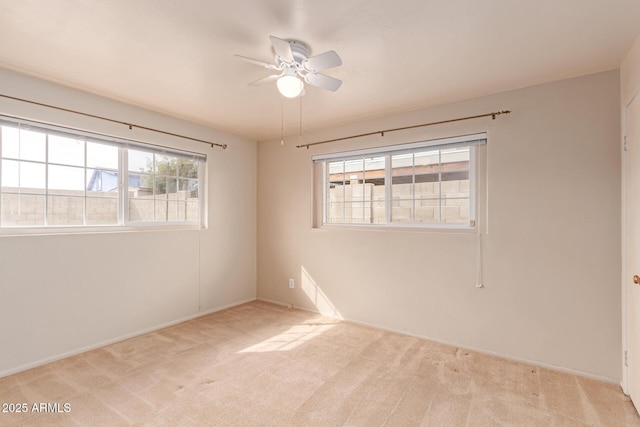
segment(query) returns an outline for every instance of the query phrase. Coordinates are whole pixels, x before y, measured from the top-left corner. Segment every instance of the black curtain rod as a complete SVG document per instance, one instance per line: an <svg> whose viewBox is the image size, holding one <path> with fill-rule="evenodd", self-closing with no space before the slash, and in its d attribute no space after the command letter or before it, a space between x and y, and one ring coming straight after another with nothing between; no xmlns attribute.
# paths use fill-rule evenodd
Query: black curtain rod
<svg viewBox="0 0 640 427"><path fill-rule="evenodd" d="M163 134L210 145L212 147L217 146L223 149L227 149L227 144L220 144L208 141L190 137L174 133L139 125L125 122L91 114L65 108L20 98L2 94L0 94L0 97L32 104L45 107L89 117L98 119L127 126L131 129L136 128Z"/></svg>
<svg viewBox="0 0 640 427"><path fill-rule="evenodd" d="M502 111L478 115L459 118L427 123L409 126L366 133L344 137L327 140L306 144L302 144L295 146L298 148L306 147L307 149L311 146L344 140L379 134L383 137L386 132L391 132L411 129L447 123L480 118L491 116L495 121L496 116L511 113L510 109Z"/></svg>

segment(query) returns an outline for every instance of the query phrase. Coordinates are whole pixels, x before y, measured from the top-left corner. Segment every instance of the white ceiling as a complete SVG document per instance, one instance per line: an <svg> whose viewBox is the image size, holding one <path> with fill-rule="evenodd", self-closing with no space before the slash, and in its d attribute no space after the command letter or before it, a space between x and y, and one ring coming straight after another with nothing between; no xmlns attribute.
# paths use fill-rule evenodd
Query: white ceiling
<svg viewBox="0 0 640 427"><path fill-rule="evenodd" d="M640 32L640 0L306 0L0 0L0 65L60 83L259 140L280 136L281 99L274 84L252 87L246 83L269 74L268 70L234 59L234 53L272 62L273 58L268 35L299 40L310 46L312 55L335 49L344 61L342 67L325 72L344 81L342 86L335 94L311 86L302 99L303 127L309 129L454 101L510 89L617 68ZM299 100L284 100L285 133L295 134L299 126Z"/></svg>

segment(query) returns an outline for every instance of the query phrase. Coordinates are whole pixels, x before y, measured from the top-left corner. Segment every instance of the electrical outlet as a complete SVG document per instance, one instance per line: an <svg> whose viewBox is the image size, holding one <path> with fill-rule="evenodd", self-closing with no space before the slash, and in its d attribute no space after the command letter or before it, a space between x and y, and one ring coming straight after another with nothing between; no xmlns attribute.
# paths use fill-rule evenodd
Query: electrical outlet
<svg viewBox="0 0 640 427"><path fill-rule="evenodd" d="M293 278L290 278L288 284L289 282L289 288L293 289L295 287L295 283Z"/></svg>

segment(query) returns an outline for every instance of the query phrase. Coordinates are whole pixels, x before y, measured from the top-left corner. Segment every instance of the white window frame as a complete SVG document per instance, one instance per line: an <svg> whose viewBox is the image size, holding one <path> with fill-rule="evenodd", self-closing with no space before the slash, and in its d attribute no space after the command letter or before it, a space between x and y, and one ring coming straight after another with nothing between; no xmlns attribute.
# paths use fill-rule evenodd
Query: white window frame
<svg viewBox="0 0 640 427"><path fill-rule="evenodd" d="M157 228L205 228L206 198L205 183L206 167L206 155L199 153L171 148L149 143L108 136L76 129L12 117L0 115L0 126L5 125L19 128L24 127L48 134L56 134L70 138L83 139L85 143L85 162L83 167L86 175L86 147L87 142L116 146L118 150L118 219L116 224L86 224L87 217L86 206L86 189L87 183L85 177L85 208L83 212L83 225L47 225L47 208L46 202L49 189L46 181L43 195L45 199L45 225L4 226L0 214L0 234L24 234L55 232L76 232L126 230ZM130 221L128 206L129 201L128 190L129 183L128 154L128 149L133 149L182 158L191 158L198 161L198 219L191 221L156 221L150 222ZM47 143L44 163L47 170L49 165L49 156ZM2 161L2 144L0 139L0 161ZM2 187L2 176L0 163L0 190ZM2 201L0 197L0 210Z"/></svg>
<svg viewBox="0 0 640 427"><path fill-rule="evenodd" d="M477 147L487 143L487 133L479 133L467 135L424 141L367 149L316 155L312 156L312 162L322 164L322 227L395 228L440 229L473 229L477 228L478 200L478 185L477 181L478 169L478 158ZM393 155L431 150L442 150L456 147L469 147L469 223L452 223L436 222L432 223L414 222L392 222L391 218L392 190L392 166L391 159ZM327 223L327 184L328 180L327 169L328 162L361 158L374 157L385 157L385 223ZM440 194L440 201L442 201L442 194ZM439 209L443 208L439 203Z"/></svg>
<svg viewBox="0 0 640 427"><path fill-rule="evenodd" d="M132 149L142 151L146 151L155 155L163 155L174 156L179 158L194 157L192 153L188 153L171 149L159 148L159 147L141 143L132 144L130 143L127 147L121 150L123 158L123 172L121 175L120 184L124 194L122 202L123 208L127 210L123 212L124 225L133 227L140 226L148 227L161 225L174 226L187 225L196 226L203 226L203 209L204 207L202 186L204 185L204 160L198 161L198 194L199 204L197 221L131 221L127 213L129 212L129 198L128 194L129 174L136 172L129 171L127 150ZM153 197L155 213L155 205L159 199ZM155 180L156 174L155 172L150 174ZM150 173L144 172L148 176Z"/></svg>

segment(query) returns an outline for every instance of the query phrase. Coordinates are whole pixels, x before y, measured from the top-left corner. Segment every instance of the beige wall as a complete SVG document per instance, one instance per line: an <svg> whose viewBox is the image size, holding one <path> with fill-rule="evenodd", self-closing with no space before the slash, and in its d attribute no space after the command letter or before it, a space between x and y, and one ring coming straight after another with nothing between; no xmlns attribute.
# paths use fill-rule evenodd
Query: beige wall
<svg viewBox="0 0 640 427"><path fill-rule="evenodd" d="M281 145L277 139L258 143L258 298L319 310L362 322L615 381L621 377L620 238L620 78L617 70L373 120L306 133L307 142L511 108L512 114L491 119L462 122L423 129L321 145L307 149L295 149L295 137ZM379 230L337 227L312 228L312 155L381 145L488 131L488 145L483 149L487 167L482 173L484 215L480 218L482 233L484 289L476 289L476 241L473 233L402 230ZM294 290L287 286L289 276L297 281Z"/></svg>
<svg viewBox="0 0 640 427"><path fill-rule="evenodd" d="M230 144L226 151L200 144L44 108L0 98L0 113L9 114L207 154L208 228L203 230L158 230L80 234L13 236L0 233L0 376L69 354L223 307L254 299L256 295L256 182L257 154L256 143L211 129L9 71L0 69L0 93L64 107L207 140Z"/></svg>

